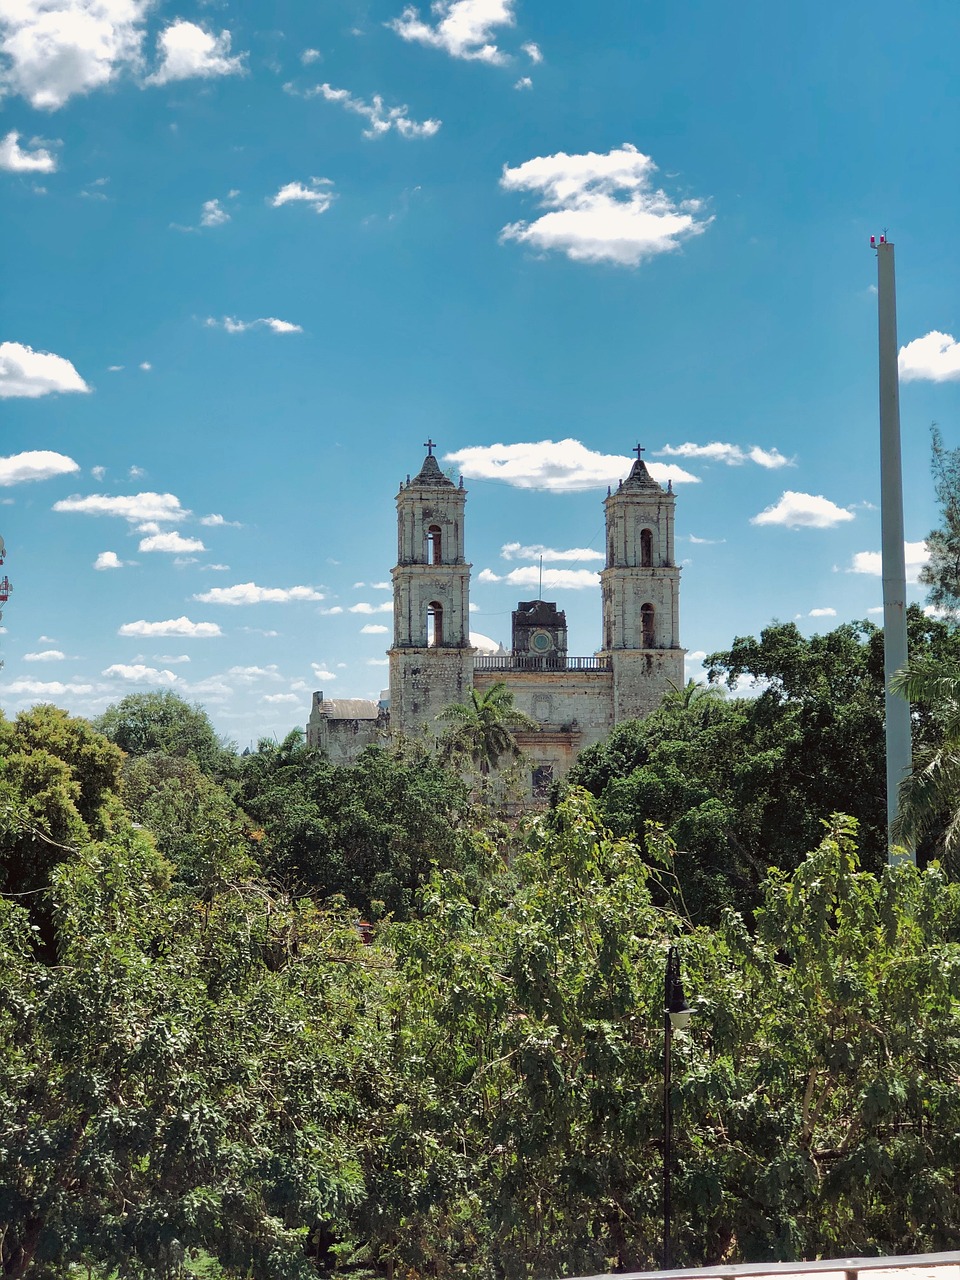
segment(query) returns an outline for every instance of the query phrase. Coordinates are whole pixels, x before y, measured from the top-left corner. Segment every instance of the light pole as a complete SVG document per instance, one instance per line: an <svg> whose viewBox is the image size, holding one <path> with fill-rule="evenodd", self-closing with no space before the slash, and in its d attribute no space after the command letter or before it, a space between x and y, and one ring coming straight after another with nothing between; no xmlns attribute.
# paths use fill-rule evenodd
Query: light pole
<svg viewBox="0 0 960 1280"><path fill-rule="evenodd" d="M673 1030L687 1027L692 1012L686 1001L681 982L679 953L676 946L669 946L664 976L664 1064L663 1121L664 1125L662 1206L663 1218L663 1229L662 1270L670 1270L672 1263L671 1232L672 1109L671 1104L671 1051Z"/></svg>

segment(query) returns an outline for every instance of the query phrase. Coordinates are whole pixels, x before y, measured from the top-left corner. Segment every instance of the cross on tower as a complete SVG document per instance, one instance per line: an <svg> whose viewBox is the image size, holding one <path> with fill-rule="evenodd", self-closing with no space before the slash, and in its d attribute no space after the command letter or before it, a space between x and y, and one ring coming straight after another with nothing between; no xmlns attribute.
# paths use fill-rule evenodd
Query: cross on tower
<svg viewBox="0 0 960 1280"><path fill-rule="evenodd" d="M432 456L432 452L436 445L431 438L428 438L428 441L424 443L423 447L427 448L428 452L428 456Z"/></svg>
<svg viewBox="0 0 960 1280"><path fill-rule="evenodd" d="M641 453L645 452L645 447L641 446L639 444L633 448L632 452L637 453L639 461L642 461Z"/></svg>

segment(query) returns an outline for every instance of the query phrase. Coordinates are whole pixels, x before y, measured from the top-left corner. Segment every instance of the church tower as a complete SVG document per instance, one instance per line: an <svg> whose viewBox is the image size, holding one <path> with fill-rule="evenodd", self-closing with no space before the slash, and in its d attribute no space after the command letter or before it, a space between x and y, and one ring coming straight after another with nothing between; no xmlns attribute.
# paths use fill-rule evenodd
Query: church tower
<svg viewBox="0 0 960 1280"><path fill-rule="evenodd" d="M649 715L672 687L684 687L684 650L679 645L679 571L674 558L674 495L669 484L666 491L650 476L637 446L638 457L627 478L605 499L606 527L606 566L601 575L603 620L603 641L600 656L609 660L613 676L613 723Z"/></svg>
<svg viewBox="0 0 960 1280"><path fill-rule="evenodd" d="M434 735L442 730L435 717L449 704L468 700L473 683L474 655L469 636L469 579L471 567L464 558L464 514L466 494L461 478L459 489L441 470L433 453L434 443L428 439L426 457L418 475L402 484L396 500L398 516L398 562L392 572L394 603L394 639L390 654L391 726L406 735L417 734L424 725Z"/></svg>

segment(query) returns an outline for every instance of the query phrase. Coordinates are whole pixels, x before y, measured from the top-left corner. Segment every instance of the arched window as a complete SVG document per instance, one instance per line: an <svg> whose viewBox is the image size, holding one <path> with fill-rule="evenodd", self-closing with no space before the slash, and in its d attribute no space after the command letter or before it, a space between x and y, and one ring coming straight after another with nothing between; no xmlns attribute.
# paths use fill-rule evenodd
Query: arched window
<svg viewBox="0 0 960 1280"><path fill-rule="evenodd" d="M650 529L644 528L640 532L641 567L651 567L653 563L652 546L652 533Z"/></svg>
<svg viewBox="0 0 960 1280"><path fill-rule="evenodd" d="M642 647L646 649L655 648L655 614L654 607L648 603L641 607Z"/></svg>
<svg viewBox="0 0 960 1280"><path fill-rule="evenodd" d="M426 545L426 563L431 564L441 564L442 532L440 526L433 524L428 527L425 537Z"/></svg>
<svg viewBox="0 0 960 1280"><path fill-rule="evenodd" d="M443 643L443 607L439 602L433 601L427 607L427 647L441 647Z"/></svg>

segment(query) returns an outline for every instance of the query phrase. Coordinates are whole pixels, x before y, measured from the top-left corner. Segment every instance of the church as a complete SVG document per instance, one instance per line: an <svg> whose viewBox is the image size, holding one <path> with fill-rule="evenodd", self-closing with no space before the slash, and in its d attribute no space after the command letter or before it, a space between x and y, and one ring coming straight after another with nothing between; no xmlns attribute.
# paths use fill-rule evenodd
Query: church
<svg viewBox="0 0 960 1280"><path fill-rule="evenodd" d="M684 686L684 651L679 642L679 570L674 557L674 495L670 483L665 491L646 469L641 449L628 475L605 498L606 564L600 575L602 602L602 644L593 655L571 656L568 651L566 617L553 601L523 600L513 612L510 652L477 642L469 633L470 564L465 557L465 514L467 491L442 472L429 441L421 470L402 484L396 498L398 525L397 563L392 571L394 632L389 658L389 692L378 702L356 699L325 700L321 690L314 694L306 739L336 763L350 764L364 747L393 735L437 737L443 728L436 718L448 704L468 701L473 689L480 695L500 681L512 692L515 705L540 726L514 735L528 762L532 794L543 795L553 780L564 776L581 749L603 740L617 723L649 715L667 691Z"/></svg>

